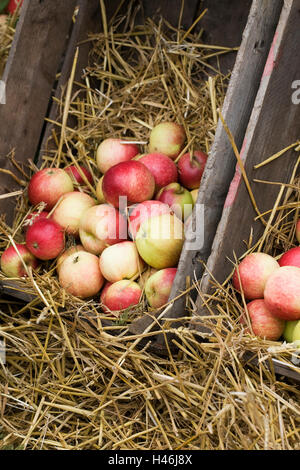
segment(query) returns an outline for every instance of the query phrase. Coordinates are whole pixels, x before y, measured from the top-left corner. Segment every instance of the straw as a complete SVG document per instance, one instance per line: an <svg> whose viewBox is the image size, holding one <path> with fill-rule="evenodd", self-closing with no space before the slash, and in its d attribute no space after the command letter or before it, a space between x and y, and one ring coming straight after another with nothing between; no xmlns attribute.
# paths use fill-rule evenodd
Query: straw
<svg viewBox="0 0 300 470"><path fill-rule="evenodd" d="M300 426L299 388L293 383L275 376L270 365L271 357L290 365L294 346L259 339L245 332L239 321L244 306L242 298L235 292L229 278L221 285L214 280L215 293L203 296L199 280L190 278L186 291L177 295L186 297L189 310L176 320L166 318L161 332L151 331L162 315L167 316L171 303L166 304L162 311L147 310L144 295L139 305L124 312L119 319L104 313L99 298L81 300L66 293L59 285L55 270L55 261L48 261L22 281L14 291L31 293L32 299L28 304L6 297L0 298L0 338L6 342L6 364L0 364L0 448L87 450L142 450L299 449ZM111 20L107 21L104 2L100 1L104 33L91 34L80 43L90 42L92 46L82 83L74 81L77 53L68 86L56 101L60 114L55 120L49 144L43 151L42 166L85 165L91 170L95 184L100 177L95 160L96 147L104 138L112 136L139 143L141 153L147 152L150 131L156 123L171 120L184 124L188 137L183 151L210 150L217 124L217 110L222 108L229 77L210 64L209 56L236 50L215 45L206 45L201 36L199 18L187 29L171 27L164 21L145 20L141 26L135 26L135 16L141 13L135 2L126 2L127 15L121 16L123 1ZM247 252L257 247L275 256L295 243L293 227L299 211L299 181L295 174L288 187L281 189L276 205L263 215L267 221L263 238L253 246L250 228ZM0 251L4 250L12 240L16 243L24 241L24 218L36 208L29 207L24 189L17 197L13 227L8 227L4 219L0 219ZM158 333L165 338L170 333L174 337L163 356L149 351L150 343ZM131 335L128 330L130 323L146 314L153 321L142 335ZM207 315L198 318L189 292L196 288L207 307ZM24 182L37 169L31 160L23 172ZM244 356L248 350L259 360L256 367ZM196 328L200 321L211 333L201 333ZM207 78L212 69L216 74L212 80ZM0 281L9 281L1 273Z"/></svg>

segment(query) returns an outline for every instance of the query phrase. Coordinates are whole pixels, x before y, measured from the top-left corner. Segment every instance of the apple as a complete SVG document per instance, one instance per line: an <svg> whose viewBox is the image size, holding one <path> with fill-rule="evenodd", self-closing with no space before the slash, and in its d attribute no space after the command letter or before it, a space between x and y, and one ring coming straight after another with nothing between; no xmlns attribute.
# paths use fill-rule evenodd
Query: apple
<svg viewBox="0 0 300 470"><path fill-rule="evenodd" d="M171 183L165 187L160 190L156 196L157 200L168 205L178 218L182 220L186 220L191 214L193 209L193 205L194 205L192 196L189 191L182 186L178 183Z"/></svg>
<svg viewBox="0 0 300 470"><path fill-rule="evenodd" d="M68 248L57 258L56 267L57 273L59 273L60 268L64 260L69 256L74 254L75 253L83 251L86 251L82 245L73 245Z"/></svg>
<svg viewBox="0 0 300 470"><path fill-rule="evenodd" d="M295 321L286 321L285 326L285 328L283 334L285 341L289 343L293 342L293 338L294 330L297 324L298 324L298 320L293 320Z"/></svg>
<svg viewBox="0 0 300 470"><path fill-rule="evenodd" d="M131 160L133 158L139 153L139 147L135 144L129 143L125 143L121 139L113 138L108 138L101 142L97 149L96 154L96 159L97 165L100 171L104 174L113 166L119 163Z"/></svg>
<svg viewBox="0 0 300 470"><path fill-rule="evenodd" d="M139 304L142 294L142 290L136 282L128 280L121 280L114 283L108 283L104 288L100 296L100 300L104 308L105 313L111 313L116 316L118 316L122 310L126 309L132 306Z"/></svg>
<svg viewBox="0 0 300 470"><path fill-rule="evenodd" d="M148 302L151 307L155 308L159 308L167 303L170 295L174 279L176 275L177 268L167 268L158 271L151 276L146 282L145 287L145 294Z"/></svg>
<svg viewBox="0 0 300 470"><path fill-rule="evenodd" d="M190 193L192 197L194 205L196 204L198 196L199 191L199 187L198 189L193 189L195 190L190 191Z"/></svg>
<svg viewBox="0 0 300 470"><path fill-rule="evenodd" d="M61 286L70 294L83 299L94 296L99 292L103 285L104 281L99 265L99 261L98 257L90 253L83 251L79 251L66 257L60 266L59 271L59 281Z"/></svg>
<svg viewBox="0 0 300 470"><path fill-rule="evenodd" d="M186 137L184 127L174 122L164 122L155 126L152 130L150 134L149 145L149 152L152 153L156 152L164 154L172 159L176 159L183 147Z"/></svg>
<svg viewBox="0 0 300 470"><path fill-rule="evenodd" d="M49 260L55 258L63 251L65 244L64 230L59 224L52 220L45 218L43 218L36 221L33 225L28 228L26 235L26 245L30 252L39 259L44 260Z"/></svg>
<svg viewBox="0 0 300 470"><path fill-rule="evenodd" d="M88 208L80 219L79 230L79 234L82 245L88 251L98 256L108 246L118 243L127 239L127 222L125 217L115 208L107 204L101 204Z"/></svg>
<svg viewBox="0 0 300 470"><path fill-rule="evenodd" d="M300 345L300 321L296 321L294 325L292 333L292 343L296 343L297 347L299 347Z"/></svg>
<svg viewBox="0 0 300 470"><path fill-rule="evenodd" d="M146 288L145 287L145 285L150 276L151 276L155 273L159 271L158 270L149 266L147 266L146 270L142 272L137 281L137 282L142 289Z"/></svg>
<svg viewBox="0 0 300 470"><path fill-rule="evenodd" d="M7 11L12 15L14 14L20 3L20 7L24 1L23 0L9 0L7 7Z"/></svg>
<svg viewBox="0 0 300 470"><path fill-rule="evenodd" d="M142 155L138 160L146 166L154 176L156 186L155 191L159 191L162 187L166 186L170 183L177 182L178 178L178 174L176 165L172 159L163 154L157 153L149 153L151 154Z"/></svg>
<svg viewBox="0 0 300 470"><path fill-rule="evenodd" d="M141 203L137 205L130 209L129 214L129 230L132 238L135 239L138 231L142 222L143 222L149 218L159 215L171 213L171 209L168 205L156 200L149 200Z"/></svg>
<svg viewBox="0 0 300 470"><path fill-rule="evenodd" d="M292 266L283 266L276 270L268 277L264 291L264 297L267 307L273 315L284 320L291 321L300 319L300 268Z"/></svg>
<svg viewBox="0 0 300 470"><path fill-rule="evenodd" d="M138 231L136 239L136 245L139 253L146 263L157 269L162 269L176 266L179 260L184 241L184 224L177 218L175 214L164 214L159 216L151 217L142 223Z"/></svg>
<svg viewBox="0 0 300 470"><path fill-rule="evenodd" d="M97 199L100 204L102 204L106 202L103 194L102 186L103 180L103 175L99 180L96 187L96 193Z"/></svg>
<svg viewBox="0 0 300 470"><path fill-rule="evenodd" d="M25 244L15 243L18 253L12 245L5 249L1 257L1 269L4 274L8 277L23 277L28 275L25 268L23 262L34 269L38 267L38 261L34 255L29 251Z"/></svg>
<svg viewBox="0 0 300 470"><path fill-rule="evenodd" d="M296 247L289 250L282 255L278 262L280 266L295 266L300 268L300 247Z"/></svg>
<svg viewBox="0 0 300 470"><path fill-rule="evenodd" d="M199 188L202 177L208 156L204 152L200 151L194 151L192 158L190 153L187 153L181 156L178 162L178 166L179 180L182 185L187 188L191 190Z"/></svg>
<svg viewBox="0 0 300 470"><path fill-rule="evenodd" d="M144 267L144 264L139 255L134 242L130 241L123 241L123 242L115 244L104 249L100 257L99 263L102 274L108 281L113 283L125 279L130 279L141 273Z"/></svg>
<svg viewBox="0 0 300 470"><path fill-rule="evenodd" d="M247 304L247 309L249 316L252 328L254 335L267 340L273 341L277 341L282 335L284 331L285 327L285 321L275 317L270 311L267 307L264 299L256 299ZM245 325L246 322L245 315L241 315L240 322Z"/></svg>
<svg viewBox="0 0 300 470"><path fill-rule="evenodd" d="M54 210L52 214L52 219L65 229L66 233L71 234L75 236L79 236L79 226L80 220L84 213L91 207L96 206L96 201L92 197L85 193L77 191L73 191L65 194L62 196L58 204Z"/></svg>
<svg viewBox="0 0 300 470"><path fill-rule="evenodd" d="M35 173L30 180L28 187L28 199L32 205L36 205L43 201L46 205L45 210L49 210L53 208L63 194L74 191L73 183L70 177L63 169L57 168L46 168Z"/></svg>
<svg viewBox="0 0 300 470"><path fill-rule="evenodd" d="M300 218L296 224L296 233L295 231L296 238L299 244L300 242Z"/></svg>
<svg viewBox="0 0 300 470"><path fill-rule="evenodd" d="M34 211L26 216L26 217L23 224L23 229L25 233L28 229L29 226L33 225L36 221L40 219L47 218L51 219L51 215L49 218L49 212L45 211L37 212L39 211Z"/></svg>
<svg viewBox="0 0 300 470"><path fill-rule="evenodd" d="M258 252L253 252L244 258L236 269L234 273L232 281L235 289L240 292L243 291L245 298L251 300L263 298L264 291L267 280L274 271L279 269L279 265L273 257L267 254Z"/></svg>
<svg viewBox="0 0 300 470"><path fill-rule="evenodd" d="M154 193L155 187L155 181L153 176L146 166L139 161L132 160L120 163L112 167L105 173L102 184L103 194L107 202L118 208L120 203L119 198L121 196L126 198L124 204L128 205L145 201L151 199Z"/></svg>
<svg viewBox="0 0 300 470"><path fill-rule="evenodd" d="M85 180L82 175L83 174L88 182L93 185L93 177L91 173L87 168L83 166L79 166L79 170L77 166L73 165L70 166L64 169L71 178L73 182L74 182L81 186L87 186L87 184Z"/></svg>

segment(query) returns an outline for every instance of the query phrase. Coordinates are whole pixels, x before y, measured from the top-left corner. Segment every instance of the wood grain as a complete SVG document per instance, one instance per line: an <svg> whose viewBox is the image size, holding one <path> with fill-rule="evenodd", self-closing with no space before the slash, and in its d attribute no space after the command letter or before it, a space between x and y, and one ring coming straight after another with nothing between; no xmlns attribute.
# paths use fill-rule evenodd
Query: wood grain
<svg viewBox="0 0 300 470"><path fill-rule="evenodd" d="M25 0L21 10L21 14L6 67L2 78L6 84L6 105L0 105L0 167L6 169L12 169L10 162L7 158L7 154L14 148L16 160L23 163L27 162L28 158L34 159L38 147L51 93L56 74L64 51L75 5L77 0L52 0L48 2L36 0ZM8 176L0 173L0 194L18 189L17 184ZM0 200L0 211L7 214L7 223L12 222L15 199Z"/></svg>

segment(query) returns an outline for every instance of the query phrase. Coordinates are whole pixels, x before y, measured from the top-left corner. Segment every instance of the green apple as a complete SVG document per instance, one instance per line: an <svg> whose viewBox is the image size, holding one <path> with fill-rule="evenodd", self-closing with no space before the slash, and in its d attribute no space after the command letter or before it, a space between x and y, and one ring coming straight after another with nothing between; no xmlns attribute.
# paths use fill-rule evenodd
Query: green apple
<svg viewBox="0 0 300 470"><path fill-rule="evenodd" d="M297 323L294 326L292 336L292 342L297 344L298 347L300 347L300 320L291 322L292 323Z"/></svg>
<svg viewBox="0 0 300 470"><path fill-rule="evenodd" d="M179 260L184 241L184 225L175 214L171 213L172 214L165 214L149 218L141 224L136 237L136 245L139 253L146 263L152 267L158 269L162 269L176 266Z"/></svg>
<svg viewBox="0 0 300 470"><path fill-rule="evenodd" d="M286 321L285 328L283 334L285 340L289 343L293 342L293 335L296 324L297 326L298 320L294 320L296 321Z"/></svg>

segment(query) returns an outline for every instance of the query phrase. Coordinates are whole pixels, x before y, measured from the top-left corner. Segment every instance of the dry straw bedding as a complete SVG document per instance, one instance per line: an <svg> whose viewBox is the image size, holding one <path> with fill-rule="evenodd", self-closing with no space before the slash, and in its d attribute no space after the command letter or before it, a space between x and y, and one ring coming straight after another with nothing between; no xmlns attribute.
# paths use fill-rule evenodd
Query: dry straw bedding
<svg viewBox="0 0 300 470"><path fill-rule="evenodd" d="M145 303L127 313L111 327L107 327L97 298L86 303L66 294L59 287L55 273L55 263L48 262L27 281L27 285L39 298L27 304L4 298L0 299L0 330L7 347L7 363L0 368L0 448L61 449L299 449L300 425L299 389L295 384L275 375L268 360L259 362L258 367L251 367L243 362L244 351L252 351L260 359L275 357L290 363L290 351L282 343L267 342L245 334L238 320L244 304L233 290L229 279L223 286L216 285L216 294L206 299L211 315L203 320L213 333L203 337L188 326L188 318L181 319L184 325L172 330L177 351L160 358L139 345L141 338L151 338L151 333L134 337L128 335L127 324L145 311ZM219 109L222 105L229 77L221 75L216 61L212 66L210 59L229 52L223 48L204 46L201 32L175 30L165 23L148 20L142 28L135 27L127 18L134 18L136 11L132 10L125 18L117 15L111 24L104 22L106 34L98 34L88 38L93 44L82 86L72 79L58 103L60 115L53 128L51 140L44 154L43 165L62 166L74 163L87 165L93 173L95 182L99 179L94 157L95 148L103 138L112 135L140 142L144 152L151 127L162 120L175 119L186 127L189 151L198 148L209 151L215 131ZM259 245L253 246L250 238L244 250L259 249L275 255L294 244L293 222L298 218L299 192L298 180L294 178L289 187L282 189L282 198L277 201L272 220ZM22 224L30 209L26 199L26 183L35 166L31 161L24 171L24 190L18 198L15 221L12 228L1 222L0 246L2 252L12 238L17 242L23 239ZM167 321L164 332L171 330Z"/></svg>

